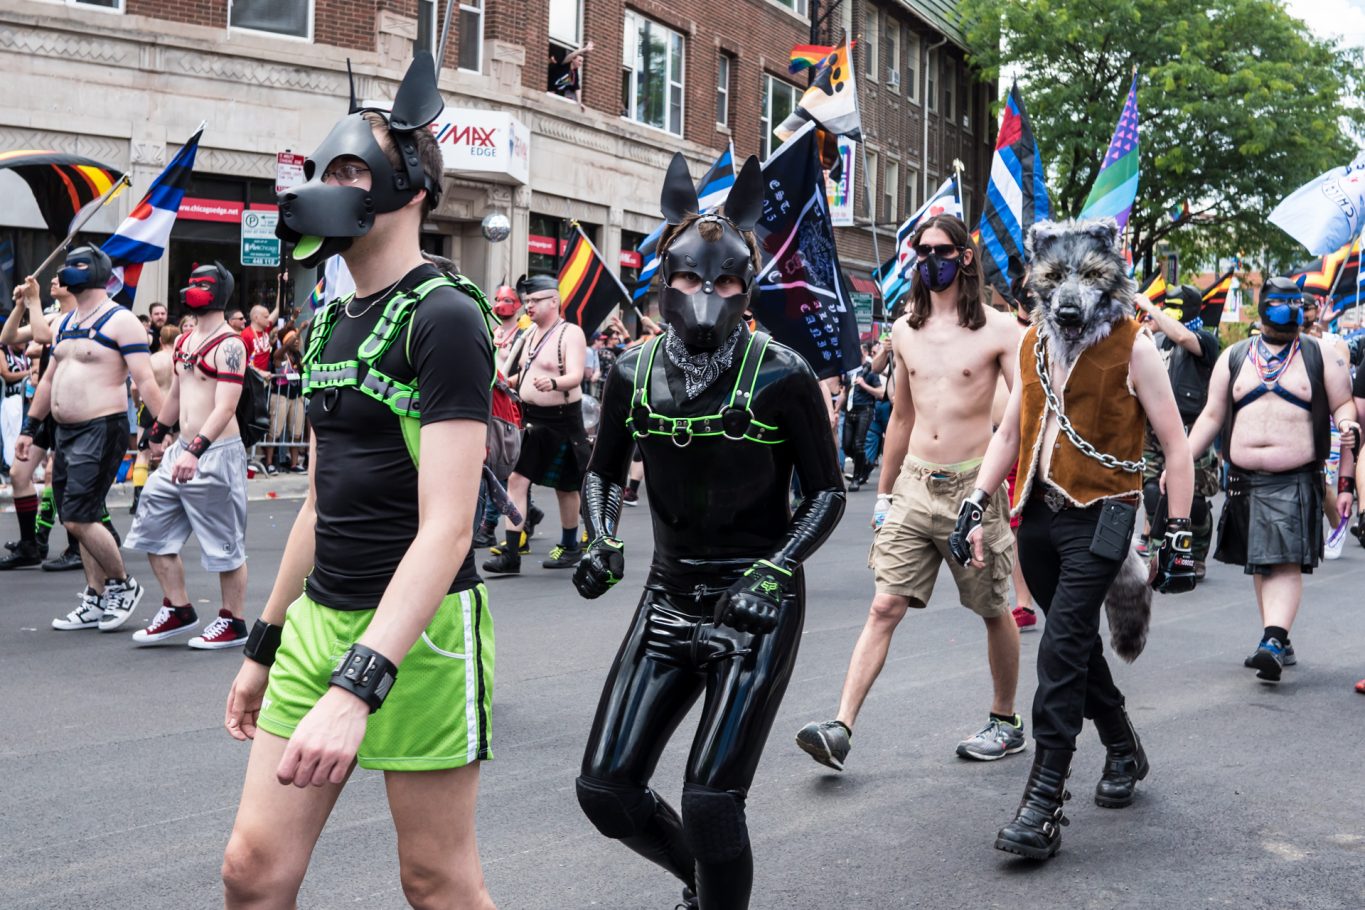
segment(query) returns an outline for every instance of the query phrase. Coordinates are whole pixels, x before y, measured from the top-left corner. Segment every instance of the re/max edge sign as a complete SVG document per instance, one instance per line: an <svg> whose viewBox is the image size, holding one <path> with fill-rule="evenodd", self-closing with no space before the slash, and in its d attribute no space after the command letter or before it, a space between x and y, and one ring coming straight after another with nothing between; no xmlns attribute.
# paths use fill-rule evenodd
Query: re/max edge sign
<svg viewBox="0 0 1365 910"><path fill-rule="evenodd" d="M496 127L483 128L473 125L461 125L454 123L439 124L434 122L431 126L438 143L467 146L470 154L492 156L497 155Z"/></svg>

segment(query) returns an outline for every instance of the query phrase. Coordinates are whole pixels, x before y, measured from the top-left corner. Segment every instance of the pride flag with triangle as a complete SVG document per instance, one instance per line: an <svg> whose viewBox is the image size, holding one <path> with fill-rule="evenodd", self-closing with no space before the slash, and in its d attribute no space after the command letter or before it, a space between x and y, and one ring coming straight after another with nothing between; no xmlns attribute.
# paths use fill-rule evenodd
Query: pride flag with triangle
<svg viewBox="0 0 1365 910"><path fill-rule="evenodd" d="M1139 151L1137 89L1137 73L1134 74L1129 93L1098 176L1078 217L1084 219L1111 217L1116 219L1121 229L1126 226L1135 202L1139 180Z"/></svg>

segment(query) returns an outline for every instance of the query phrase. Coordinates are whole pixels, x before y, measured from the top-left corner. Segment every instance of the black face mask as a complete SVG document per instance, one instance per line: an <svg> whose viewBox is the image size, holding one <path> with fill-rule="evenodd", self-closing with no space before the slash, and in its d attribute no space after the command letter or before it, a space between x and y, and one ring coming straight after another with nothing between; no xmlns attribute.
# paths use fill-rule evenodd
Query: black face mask
<svg viewBox="0 0 1365 910"><path fill-rule="evenodd" d="M951 285L958 275L959 267L959 258L949 259L943 259L932 253L927 257L918 261L916 267L919 278L931 291L937 292L945 290Z"/></svg>

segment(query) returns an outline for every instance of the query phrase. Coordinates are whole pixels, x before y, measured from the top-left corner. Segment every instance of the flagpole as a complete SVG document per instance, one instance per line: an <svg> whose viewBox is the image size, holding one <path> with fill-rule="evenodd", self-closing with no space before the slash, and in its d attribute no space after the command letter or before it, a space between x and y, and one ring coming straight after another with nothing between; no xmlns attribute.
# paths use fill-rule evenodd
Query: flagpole
<svg viewBox="0 0 1365 910"><path fill-rule="evenodd" d="M868 194L871 236L874 253L875 264L872 272L882 264L877 233L876 214L876 202L873 198L867 154L867 142L864 137L859 143L863 165L865 190ZM845 55L852 67L852 55L848 48L849 35L845 30L841 42L845 47ZM853 99L858 123L861 128L861 105L856 90L853 95ZM817 146L817 159L820 152Z"/></svg>
<svg viewBox="0 0 1365 910"><path fill-rule="evenodd" d="M76 235L114 196L125 187L131 185L129 174L125 174L111 186L98 200L98 205L88 206L84 214L78 223L73 223L66 237L31 274L37 276L50 266L57 256L67 250Z"/></svg>
<svg viewBox="0 0 1365 910"><path fill-rule="evenodd" d="M604 269L617 285L623 298L631 305L639 317L646 318L623 285L619 277L610 267L590 239L582 229L580 223L575 219L571 219L570 223L599 260L603 263Z"/></svg>

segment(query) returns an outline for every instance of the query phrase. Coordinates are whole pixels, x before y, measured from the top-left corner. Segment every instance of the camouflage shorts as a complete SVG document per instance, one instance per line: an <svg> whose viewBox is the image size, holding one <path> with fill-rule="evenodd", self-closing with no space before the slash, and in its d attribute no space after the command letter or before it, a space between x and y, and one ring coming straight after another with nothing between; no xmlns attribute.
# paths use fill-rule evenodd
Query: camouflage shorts
<svg viewBox="0 0 1365 910"><path fill-rule="evenodd" d="M1210 499L1220 491L1220 477L1218 456L1211 447L1196 457L1194 464L1194 495ZM1157 479L1165 467L1164 455L1152 429L1149 424L1146 430L1143 456L1145 461L1144 474L1144 482Z"/></svg>

